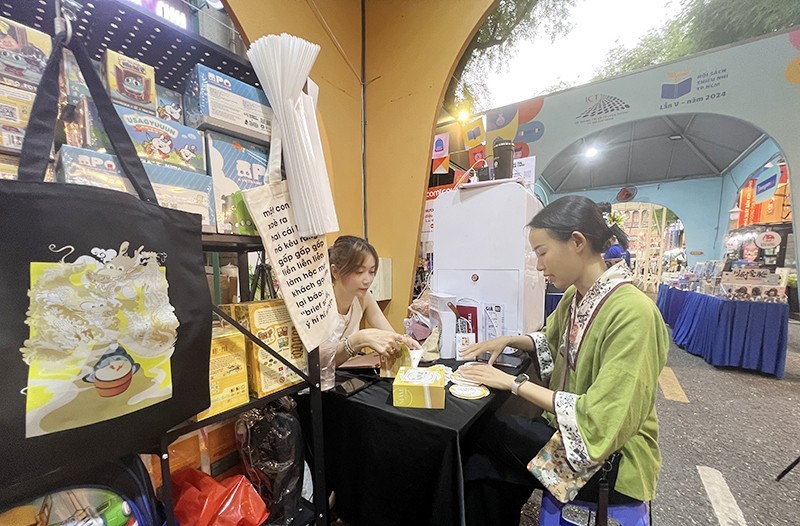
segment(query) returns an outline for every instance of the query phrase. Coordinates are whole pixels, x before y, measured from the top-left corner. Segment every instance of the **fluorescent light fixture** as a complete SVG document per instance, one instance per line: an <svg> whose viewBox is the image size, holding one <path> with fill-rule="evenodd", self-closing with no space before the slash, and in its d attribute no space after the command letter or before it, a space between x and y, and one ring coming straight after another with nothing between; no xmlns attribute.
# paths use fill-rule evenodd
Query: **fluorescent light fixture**
<svg viewBox="0 0 800 526"><path fill-rule="evenodd" d="M684 137L680 134L674 134L668 136L668 139L671 140L675 141L676 140L682 140L683 138Z"/></svg>
<svg viewBox="0 0 800 526"><path fill-rule="evenodd" d="M596 147L590 147L585 150L584 155L588 158L592 158L596 156L599 152Z"/></svg>

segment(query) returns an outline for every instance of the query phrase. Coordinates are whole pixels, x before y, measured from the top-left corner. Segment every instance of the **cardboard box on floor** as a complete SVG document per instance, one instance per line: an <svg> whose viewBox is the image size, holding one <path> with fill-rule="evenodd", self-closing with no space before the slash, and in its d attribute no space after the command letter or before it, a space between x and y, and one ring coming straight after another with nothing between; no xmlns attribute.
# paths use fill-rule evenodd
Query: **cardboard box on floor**
<svg viewBox="0 0 800 526"><path fill-rule="evenodd" d="M220 480L229 476L243 472L241 460L237 446L235 430L236 418L210 425L200 430L205 446L202 457L203 471Z"/></svg>
<svg viewBox="0 0 800 526"><path fill-rule="evenodd" d="M297 333L282 299L224 305L219 307L271 348L301 370L307 371L307 353ZM260 398L303 381L300 377L258 345L247 339L246 341L248 374L250 391L253 396Z"/></svg>
<svg viewBox="0 0 800 526"><path fill-rule="evenodd" d="M235 418L221 422L210 425L192 433L185 435L169 446L170 462L170 472L174 473L188 467L200 470L210 475L219 481L236 474L245 474L237 446L235 432ZM149 474L155 490L159 490L162 485L162 476L159 455L143 454L141 458Z"/></svg>
<svg viewBox="0 0 800 526"><path fill-rule="evenodd" d="M205 445L199 430L193 432L182 436L168 447L169 457L170 472L174 473L182 469L187 468L201 469L203 452ZM140 455L145 465L152 480L154 489L158 490L162 484L162 476L159 455Z"/></svg>

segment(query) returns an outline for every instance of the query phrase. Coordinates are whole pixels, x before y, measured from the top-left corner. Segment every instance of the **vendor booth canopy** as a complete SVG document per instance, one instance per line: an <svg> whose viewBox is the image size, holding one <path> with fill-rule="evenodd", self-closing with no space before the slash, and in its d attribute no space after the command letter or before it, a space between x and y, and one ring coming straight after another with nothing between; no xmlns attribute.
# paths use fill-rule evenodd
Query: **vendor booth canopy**
<svg viewBox="0 0 800 526"><path fill-rule="evenodd" d="M541 173L555 193L573 192L596 188L619 187L692 178L719 177L767 138L761 130L742 120L718 114L692 113L648 118L616 125L595 132L576 141L560 152Z"/></svg>

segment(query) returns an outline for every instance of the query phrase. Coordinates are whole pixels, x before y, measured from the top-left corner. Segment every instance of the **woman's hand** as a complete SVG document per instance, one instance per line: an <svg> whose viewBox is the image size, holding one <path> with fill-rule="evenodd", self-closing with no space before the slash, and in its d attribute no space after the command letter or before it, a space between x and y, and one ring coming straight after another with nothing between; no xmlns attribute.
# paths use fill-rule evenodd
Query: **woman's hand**
<svg viewBox="0 0 800 526"><path fill-rule="evenodd" d="M405 343L409 349L422 349L421 344L411 337L406 335L398 335L400 338L399 342Z"/></svg>
<svg viewBox="0 0 800 526"><path fill-rule="evenodd" d="M465 379L493 388L503 390L510 390L515 377L504 372L488 364L474 364L461 366L458 370L459 375Z"/></svg>
<svg viewBox="0 0 800 526"><path fill-rule="evenodd" d="M351 342L357 350L360 350L369 347L382 356L394 356L400 352L401 343L405 343L410 348L419 348L419 344L406 336L389 331L379 329L369 328L361 330L351 337Z"/></svg>
<svg viewBox="0 0 800 526"><path fill-rule="evenodd" d="M496 359L509 344L512 338L501 336L485 341L474 344L464 349L459 352L461 359L473 359L484 353L491 353L487 364L492 365Z"/></svg>

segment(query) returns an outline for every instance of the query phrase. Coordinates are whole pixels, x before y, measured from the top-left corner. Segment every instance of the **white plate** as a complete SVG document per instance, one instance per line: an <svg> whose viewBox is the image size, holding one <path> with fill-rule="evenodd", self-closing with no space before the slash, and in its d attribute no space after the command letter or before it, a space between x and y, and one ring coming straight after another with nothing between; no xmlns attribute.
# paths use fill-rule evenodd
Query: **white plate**
<svg viewBox="0 0 800 526"><path fill-rule="evenodd" d="M452 374L451 380L453 384L464 386L479 386L479 383L462 377L457 372Z"/></svg>
<svg viewBox="0 0 800 526"><path fill-rule="evenodd" d="M489 395L490 393L489 389L484 386L453 385L449 389L450 393L459 398L463 399L474 400L482 398Z"/></svg>

